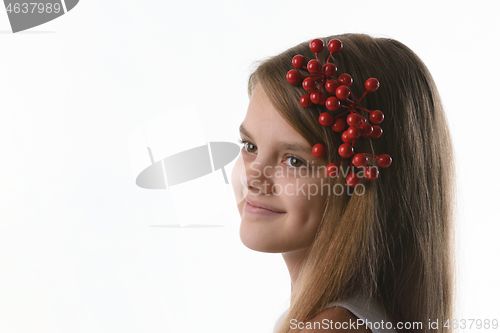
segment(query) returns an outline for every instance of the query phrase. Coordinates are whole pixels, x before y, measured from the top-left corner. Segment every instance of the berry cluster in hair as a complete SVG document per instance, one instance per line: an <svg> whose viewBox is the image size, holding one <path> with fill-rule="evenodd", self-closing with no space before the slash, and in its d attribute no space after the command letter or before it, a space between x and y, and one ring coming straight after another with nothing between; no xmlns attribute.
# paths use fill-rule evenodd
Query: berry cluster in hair
<svg viewBox="0 0 500 333"><path fill-rule="evenodd" d="M387 154L371 154L354 151L354 142L361 137L375 139L380 138L383 132L379 125L384 119L384 114L379 110L369 110L358 105L368 92L375 92L379 87L379 81L375 78L370 78L365 81L365 93L356 101L350 90L353 80L350 74L344 73L338 76L336 80L332 78L337 72L337 66L330 61L332 55L341 51L343 47L342 41L335 39L330 40L327 47L330 52L325 64L319 60L318 54L324 50L324 42L320 39L313 39L309 46L316 58L308 61L300 54L293 57L292 64L295 69L288 71L286 78L290 84L296 86L300 84L307 92L300 97L300 103L302 107L309 108L314 104L325 106L327 111L321 113L318 120L322 126L329 127L335 132L340 133L343 142L337 150L341 158L338 162L327 164L326 171L329 177L338 177L340 163L346 159L350 160L351 172L346 178L347 185L354 188L361 180L358 174L354 172L354 167L364 168L364 174L367 179L372 181L378 178L379 172L377 167L368 165L368 156L373 157L380 168L388 168L392 162L392 158ZM323 158L326 153L326 147L321 143L317 143L312 148L312 154L317 158ZM302 76L296 69L305 69L311 74ZM324 88L330 96L328 96L321 90ZM361 111L365 112L369 116L362 115Z"/></svg>

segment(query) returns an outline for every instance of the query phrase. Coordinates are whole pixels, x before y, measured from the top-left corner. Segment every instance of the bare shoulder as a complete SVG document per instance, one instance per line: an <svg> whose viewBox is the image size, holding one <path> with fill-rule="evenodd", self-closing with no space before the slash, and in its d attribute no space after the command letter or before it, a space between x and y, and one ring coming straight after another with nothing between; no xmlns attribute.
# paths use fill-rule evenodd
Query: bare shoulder
<svg viewBox="0 0 500 333"><path fill-rule="evenodd" d="M301 333L352 333L372 333L369 329L364 326L355 326L358 318L348 310L339 306L326 309L309 321L304 324L304 328Z"/></svg>

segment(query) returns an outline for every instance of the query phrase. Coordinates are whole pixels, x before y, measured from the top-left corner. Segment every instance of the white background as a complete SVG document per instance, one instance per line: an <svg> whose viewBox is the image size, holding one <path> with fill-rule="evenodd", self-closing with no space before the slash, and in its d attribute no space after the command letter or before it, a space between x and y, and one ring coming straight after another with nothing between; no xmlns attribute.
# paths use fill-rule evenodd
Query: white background
<svg viewBox="0 0 500 333"><path fill-rule="evenodd" d="M0 291L0 333L29 332L270 332L278 316L286 309L290 288L288 273L280 255L253 252L242 245L238 235L239 215L234 202L228 199L227 208L215 223L225 226L217 228L167 228L151 226L178 223L169 192L137 188L128 148L128 135L141 124L168 111L195 104L199 111L206 141L235 141L247 107L246 82L254 61L275 54L304 40L349 31L396 38L414 50L428 66L439 88L453 135L459 178L458 243L459 319L499 319L499 228L498 132L499 26L495 1L331 1L225 1L105 1L82 0L70 13L26 32L12 34L6 12L0 10ZM191 133L179 130L179 141Z"/></svg>

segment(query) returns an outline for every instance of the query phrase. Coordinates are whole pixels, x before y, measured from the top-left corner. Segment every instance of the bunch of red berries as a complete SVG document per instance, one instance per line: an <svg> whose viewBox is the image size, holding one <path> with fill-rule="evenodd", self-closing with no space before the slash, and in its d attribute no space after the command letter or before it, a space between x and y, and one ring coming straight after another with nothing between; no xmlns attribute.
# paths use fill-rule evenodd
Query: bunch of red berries
<svg viewBox="0 0 500 333"><path fill-rule="evenodd" d="M352 77L346 73L339 75L337 80L331 79L337 72L337 66L329 61L333 53L339 53L343 47L342 41L335 39L329 41L328 46L330 53L324 65L320 62L318 55L324 48L324 42L320 39L313 39L309 46L316 58L306 62L305 56L297 55L292 59L293 70L288 71L286 77L288 82L295 86L301 83L307 93L300 97L300 104L305 108L309 108L314 104L325 105L327 110L319 115L319 123L323 126L331 126L332 130L338 133L342 133L343 144L339 146L338 152L341 157L340 161L328 164L326 171L330 177L337 177L339 166L343 159L351 159L351 173L346 177L346 181L349 186L354 187L362 180L354 170L354 166L358 168L364 168L364 174L367 179L372 181L378 178L379 172L377 167L368 165L368 155L376 159L378 167L387 168L392 162L392 158L387 154L356 153L353 147L356 140L361 137L380 138L383 132L379 124L384 120L384 114L379 110L369 110L358 105L368 92L375 92L379 87L379 81L375 78L370 78L365 81L365 93L355 102L349 87L353 84ZM327 152L324 144L318 143L312 147L312 154L317 158L323 158ZM302 76L296 69L305 69L311 74ZM368 115L369 120L363 115L358 111L365 111ZM328 96L323 92L323 88L332 96Z"/></svg>

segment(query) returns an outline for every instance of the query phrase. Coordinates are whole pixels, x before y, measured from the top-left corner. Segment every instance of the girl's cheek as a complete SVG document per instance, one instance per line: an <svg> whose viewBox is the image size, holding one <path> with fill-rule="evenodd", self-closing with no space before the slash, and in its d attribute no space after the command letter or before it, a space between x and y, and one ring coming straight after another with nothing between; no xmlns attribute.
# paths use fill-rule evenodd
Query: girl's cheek
<svg viewBox="0 0 500 333"><path fill-rule="evenodd" d="M233 168L231 175L231 183L233 191L237 205L244 201L246 194L247 196L248 190L246 187L246 178L245 165L242 156L240 155L237 160Z"/></svg>

